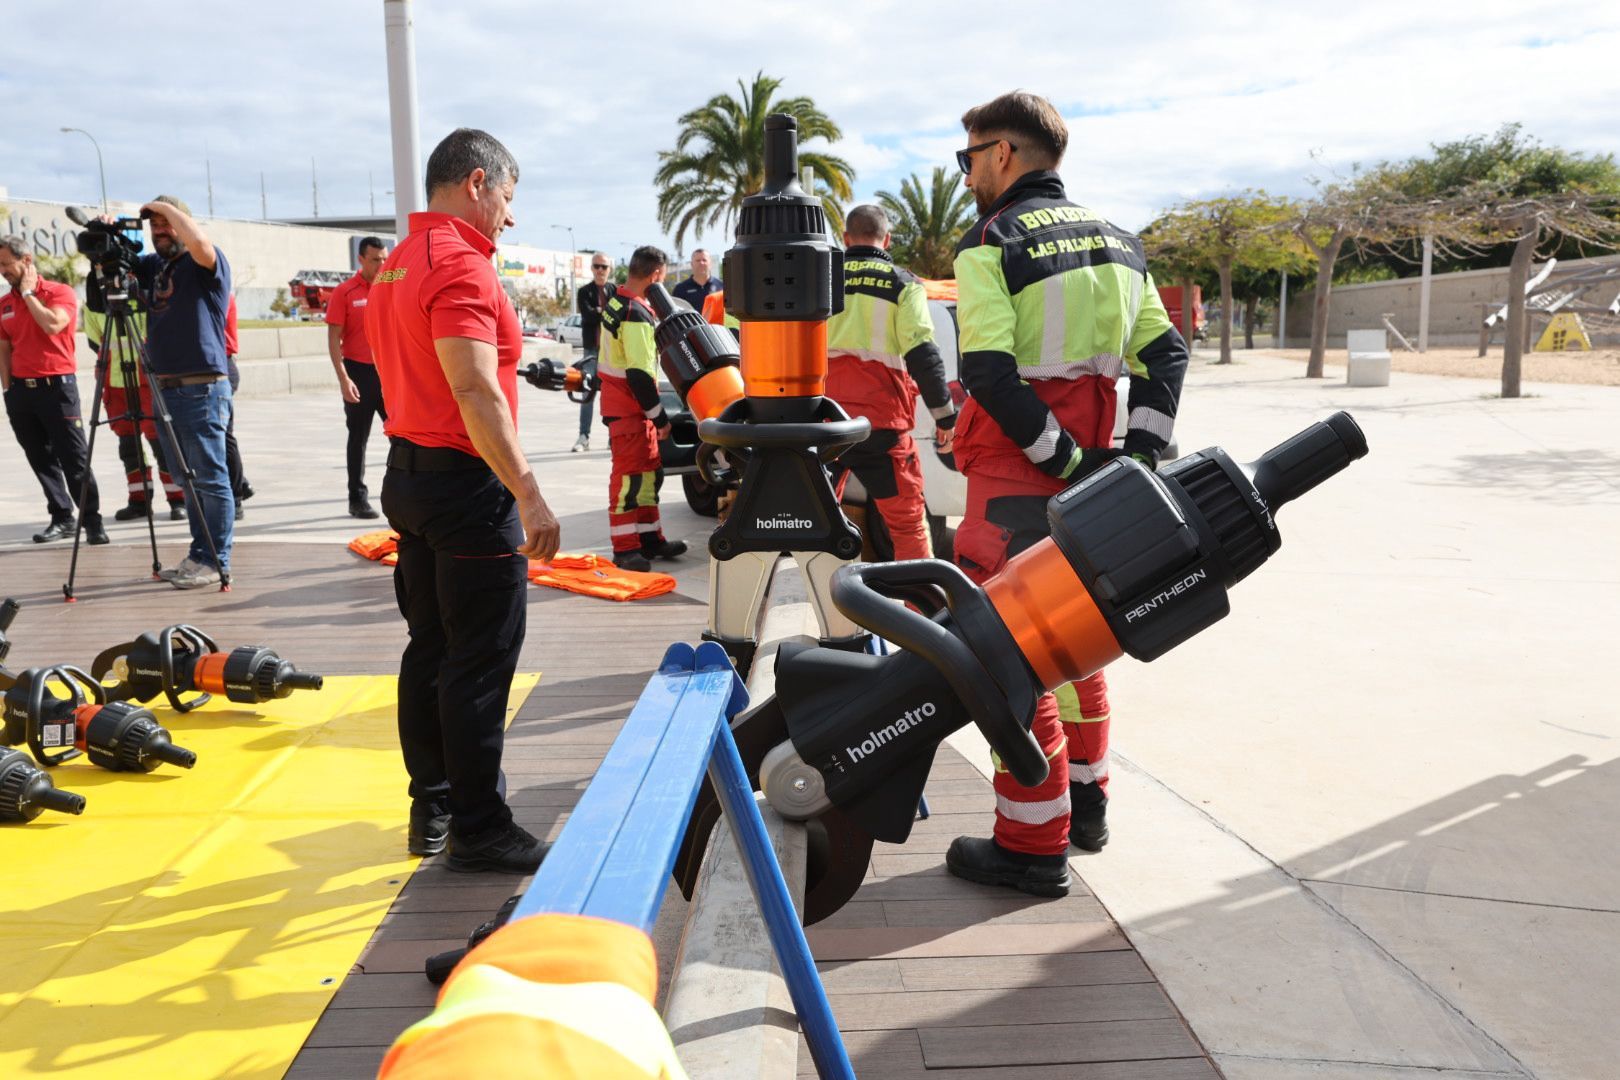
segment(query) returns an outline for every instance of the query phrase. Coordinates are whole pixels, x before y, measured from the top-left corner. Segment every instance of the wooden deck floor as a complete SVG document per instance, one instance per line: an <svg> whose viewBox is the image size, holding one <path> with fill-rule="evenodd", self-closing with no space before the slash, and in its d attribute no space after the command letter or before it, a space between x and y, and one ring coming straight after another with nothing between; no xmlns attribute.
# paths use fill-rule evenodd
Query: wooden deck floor
<svg viewBox="0 0 1620 1080"><path fill-rule="evenodd" d="M943 748L927 788L932 812L904 846L878 845L867 884L844 910L810 930L810 939L859 1075L884 1080L930 1077L1107 1080L1210 1080L1218 1075L1148 969L1082 883L1066 900L1040 901L954 879L943 872L942 854L953 836L986 831L993 799L989 782L949 747ZM309 670L337 675L395 671L403 637L388 574L326 544L241 544L234 555L239 582L233 593L182 593L144 580L144 555L138 547L102 549L81 574L80 603L66 606L59 597L67 553L61 548L0 554L0 593L24 600L9 665L89 660L106 646L174 621L194 622L228 646L262 642ZM703 618L702 603L683 582L682 592L625 607L544 590L531 590L529 631L520 667L544 675L509 732L505 765L517 819L535 832L556 835L668 641L695 639ZM456 944L523 883L516 877L452 874L428 860L415 873L286 1074L298 1080L370 1078L394 1035L432 1008L433 989L419 973L425 956ZM677 896L666 904L672 934L682 909ZM801 1075L813 1075L807 1050L800 1053Z"/></svg>

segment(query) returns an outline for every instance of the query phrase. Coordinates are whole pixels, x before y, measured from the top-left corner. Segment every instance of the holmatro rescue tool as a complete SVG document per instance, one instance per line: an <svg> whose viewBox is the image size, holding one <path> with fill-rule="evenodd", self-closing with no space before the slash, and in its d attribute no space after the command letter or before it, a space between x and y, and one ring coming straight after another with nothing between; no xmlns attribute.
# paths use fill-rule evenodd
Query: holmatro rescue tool
<svg viewBox="0 0 1620 1080"><path fill-rule="evenodd" d="M531 385L542 390L566 393L568 399L576 404L583 404L587 395L594 393L599 389L599 379L580 368L568 365L553 359L541 359L517 370L519 374Z"/></svg>
<svg viewBox="0 0 1620 1080"><path fill-rule="evenodd" d="M740 341L691 312L678 312L662 287L649 287L647 300L661 321L655 333L663 372L698 420L699 466L712 483L720 456L742 471L737 496L725 521L712 533L709 623L703 638L720 642L744 672L752 660L764 597L778 556L791 554L801 565L825 645L861 649L870 636L833 607L829 593L833 571L861 554L861 537L840 508L824 466L870 434L869 420L851 417L824 393L827 367L826 321L843 308L842 252L830 232L820 198L800 187L797 170L797 123L791 116L776 114L765 118L763 188L743 200L735 244L724 256L726 310L740 321Z"/></svg>
<svg viewBox="0 0 1620 1080"><path fill-rule="evenodd" d="M1155 474L1130 458L1119 458L1048 501L1051 536L1015 557L980 589L950 563L934 560L845 566L832 577L832 599L845 615L903 650L883 656L784 644L776 657L775 694L736 718L732 730L749 774L779 814L811 825L804 922L812 923L838 910L860 887L874 840L901 843L908 837L938 742L970 721L977 724L1008 770L1025 786L1043 781L1049 764L1029 730L1039 695L1088 676L1124 654L1149 662L1222 619L1229 611L1227 592L1281 547L1274 513L1368 452L1363 434L1347 413L1337 413L1244 465L1214 447L1182 458ZM674 870L689 897L719 806L705 786Z"/></svg>
<svg viewBox="0 0 1620 1080"><path fill-rule="evenodd" d="M232 703L255 704L289 696L293 690L319 690L324 683L321 675L301 672L266 646L241 646L228 653L221 651L213 639L194 626L178 624L105 650L92 662L91 675L105 687L109 701L150 701L162 692L177 711L186 712L207 702L213 694L224 694ZM197 696L186 700L180 695L197 691Z"/></svg>

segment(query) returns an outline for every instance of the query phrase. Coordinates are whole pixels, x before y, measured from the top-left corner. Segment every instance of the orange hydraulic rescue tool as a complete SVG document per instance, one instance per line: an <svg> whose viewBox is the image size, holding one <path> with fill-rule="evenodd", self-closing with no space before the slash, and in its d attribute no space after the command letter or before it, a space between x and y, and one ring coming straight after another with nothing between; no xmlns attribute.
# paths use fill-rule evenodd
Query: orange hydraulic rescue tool
<svg viewBox="0 0 1620 1080"><path fill-rule="evenodd" d="M874 839L898 844L908 837L937 745L947 734L973 721L1017 781L1032 787L1046 778L1048 763L1029 730L1039 695L1096 672L1124 654L1149 662L1209 627L1229 613L1227 590L1261 566L1281 545L1274 513L1368 452L1364 436L1348 414L1338 413L1241 465L1217 447L1186 456L1154 473L1130 458L1117 459L1048 501L1051 536L1014 558L981 589L952 564L936 560L846 566L832 577L832 600L845 615L902 650L884 656L784 644L776 655L775 695L735 719L732 731L750 776L778 812L811 828L804 917L807 924L828 916L852 896L864 877ZM701 795L675 869L683 888L690 891L718 810L707 792Z"/></svg>
<svg viewBox="0 0 1620 1080"><path fill-rule="evenodd" d="M871 433L869 420L851 417L824 393L827 369L826 323L843 308L843 254L829 228L820 199L798 183L797 123L790 115L772 115L765 120L763 189L743 200L735 244L724 257L726 311L739 320L740 340L691 311L678 311L661 286L648 289L648 303L662 320L655 334L665 375L698 420L699 468L711 483L722 481L721 468L735 468L741 475L731 512L710 538L711 569L708 639L719 642L745 673L756 648L755 634L773 569L780 555L790 555L800 564L825 645L860 650L871 637L831 604L832 573L861 554L860 534L841 511L824 466Z"/></svg>

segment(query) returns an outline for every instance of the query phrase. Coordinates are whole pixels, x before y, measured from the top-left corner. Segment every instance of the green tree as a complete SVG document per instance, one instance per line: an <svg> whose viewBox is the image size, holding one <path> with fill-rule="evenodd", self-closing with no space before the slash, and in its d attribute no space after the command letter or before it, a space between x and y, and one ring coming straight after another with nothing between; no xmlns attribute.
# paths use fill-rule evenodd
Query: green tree
<svg viewBox="0 0 1620 1080"><path fill-rule="evenodd" d="M804 144L819 138L833 143L842 136L840 128L807 97L776 98L781 81L758 72L750 85L738 79L739 95L720 94L678 118L680 130L674 149L659 152L660 165L655 174L660 224L680 248L688 231L700 240L705 230L723 222L725 233L729 236L744 198L761 190L764 182L764 121L770 114L785 113L797 120L800 145L799 164L812 170L830 217L836 222L842 220L840 201L849 199L855 172L848 162L827 152L804 149Z"/></svg>
<svg viewBox="0 0 1620 1080"><path fill-rule="evenodd" d="M61 256L41 256L36 259L39 275L45 279L71 286L77 286L86 279L87 264L75 253Z"/></svg>
<svg viewBox="0 0 1620 1080"><path fill-rule="evenodd" d="M1160 219L1150 237L1143 239L1163 255L1187 266L1214 267L1221 296L1220 349L1219 364L1232 362L1233 277L1238 266L1264 270L1291 247L1277 238L1291 210L1288 201L1251 189L1238 195L1185 203Z"/></svg>
<svg viewBox="0 0 1620 1080"><path fill-rule="evenodd" d="M298 305L292 301L286 288L278 288L274 297L269 306L270 310L277 315L285 319L290 319L295 315L298 309Z"/></svg>
<svg viewBox="0 0 1620 1080"><path fill-rule="evenodd" d="M903 179L898 196L886 191L877 192L875 198L890 216L894 240L895 260L921 276L932 278L950 278L953 274L955 248L963 233L974 219L972 193L962 186L954 174L936 165L926 191L920 178L915 174Z"/></svg>

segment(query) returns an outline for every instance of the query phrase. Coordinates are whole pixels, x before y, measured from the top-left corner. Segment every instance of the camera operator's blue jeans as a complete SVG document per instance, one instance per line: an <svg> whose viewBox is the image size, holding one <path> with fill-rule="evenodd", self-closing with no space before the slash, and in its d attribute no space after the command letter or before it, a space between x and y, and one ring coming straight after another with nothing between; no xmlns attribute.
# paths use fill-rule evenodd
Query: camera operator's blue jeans
<svg viewBox="0 0 1620 1080"><path fill-rule="evenodd" d="M580 436L589 437L595 405L596 394L594 391L586 395L580 406L579 431ZM598 368L598 353L594 351L586 351L577 366L590 378L594 378Z"/></svg>
<svg viewBox="0 0 1620 1080"><path fill-rule="evenodd" d="M226 461L226 432L234 410L230 384L224 377L214 382L161 389L161 393L171 415L175 436L187 464L193 472L198 505L191 506L189 516L192 541L188 555L196 562L209 566L216 565L207 541L210 535L219 554L217 569L228 573L234 526L234 501Z"/></svg>

